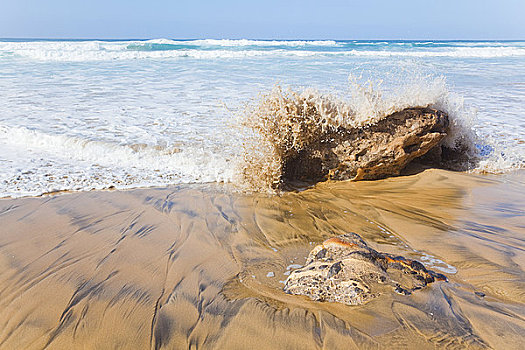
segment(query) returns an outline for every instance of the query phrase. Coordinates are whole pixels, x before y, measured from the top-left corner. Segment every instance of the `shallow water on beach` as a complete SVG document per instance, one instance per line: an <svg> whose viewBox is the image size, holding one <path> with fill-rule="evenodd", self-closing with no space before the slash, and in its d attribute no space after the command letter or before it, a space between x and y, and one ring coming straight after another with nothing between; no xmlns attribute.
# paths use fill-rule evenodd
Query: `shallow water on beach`
<svg viewBox="0 0 525 350"><path fill-rule="evenodd" d="M281 197L232 192L227 185L183 185L176 187L122 191L97 191L31 198L0 200L0 349L137 348L271 349L428 348L478 348L519 349L525 336L525 174L522 170L502 175L475 175L430 169L413 175L368 182L321 183L305 191L285 193ZM282 282L290 271L302 265L313 246L328 238L350 231L357 232L375 249L417 260L448 277L449 282L436 282L408 296L393 293L381 296L361 307L311 301L305 297L284 294Z"/></svg>

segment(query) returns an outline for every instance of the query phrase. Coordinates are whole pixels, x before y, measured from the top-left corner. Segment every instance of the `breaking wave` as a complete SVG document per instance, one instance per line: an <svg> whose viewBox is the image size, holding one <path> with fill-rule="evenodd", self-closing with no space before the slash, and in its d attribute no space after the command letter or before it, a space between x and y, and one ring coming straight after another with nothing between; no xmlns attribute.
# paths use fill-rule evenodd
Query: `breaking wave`
<svg viewBox="0 0 525 350"><path fill-rule="evenodd" d="M70 61L74 62L91 61L145 59L175 59L179 58L210 59L230 58L237 59L255 57L329 57L337 56L374 57L396 57L419 58L432 57L475 58L525 57L525 47L520 43L498 43L492 42L459 44L455 42L371 42L320 40L314 41L297 40L293 41L279 40L249 40L245 39L233 40L226 39L220 40L213 39L187 40L154 39L145 41L34 41L20 42L0 41L0 58L19 57L43 61Z"/></svg>
<svg viewBox="0 0 525 350"><path fill-rule="evenodd" d="M24 168L23 172L8 167L0 176L4 195L16 197L26 195L36 195L55 191L100 189L112 187L121 188L148 187L184 183L231 182L234 177L232 159L212 151L197 147L182 147L162 145L132 144L127 145L86 139L67 135L50 134L21 127L11 127L0 124L0 140L4 147L12 148L12 153L23 149L25 159L20 159L20 166Z"/></svg>

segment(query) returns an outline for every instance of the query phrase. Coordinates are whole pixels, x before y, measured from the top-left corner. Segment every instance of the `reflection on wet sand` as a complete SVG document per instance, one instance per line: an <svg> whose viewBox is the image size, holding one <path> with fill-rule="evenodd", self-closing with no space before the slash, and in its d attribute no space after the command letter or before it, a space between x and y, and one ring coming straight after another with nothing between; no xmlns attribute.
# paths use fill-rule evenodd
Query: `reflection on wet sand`
<svg viewBox="0 0 525 350"><path fill-rule="evenodd" d="M470 347L477 348L519 348L525 336L525 172L495 176L477 176L429 169L421 174L370 182L319 183L315 188L278 197L243 195L221 188L204 186L110 192L94 192L0 201L0 348L10 349L77 348L205 348L228 349L244 348L293 349ZM302 265L312 247L326 239L350 231L358 232L373 249L419 260L428 267L447 275L449 282L437 282L408 296L390 293L361 306L314 302L305 297L284 294L282 282L290 271Z"/></svg>

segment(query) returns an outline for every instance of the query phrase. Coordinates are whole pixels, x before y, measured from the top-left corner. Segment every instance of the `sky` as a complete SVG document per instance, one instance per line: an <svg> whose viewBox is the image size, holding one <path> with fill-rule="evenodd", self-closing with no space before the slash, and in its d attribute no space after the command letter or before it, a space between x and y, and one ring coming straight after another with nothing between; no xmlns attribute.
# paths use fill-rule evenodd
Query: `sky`
<svg viewBox="0 0 525 350"><path fill-rule="evenodd" d="M297 39L505 39L525 39L525 0L293 0L215 0L26 0L0 0L0 38L68 38L87 39L166 38L179 39L208 38Z"/></svg>

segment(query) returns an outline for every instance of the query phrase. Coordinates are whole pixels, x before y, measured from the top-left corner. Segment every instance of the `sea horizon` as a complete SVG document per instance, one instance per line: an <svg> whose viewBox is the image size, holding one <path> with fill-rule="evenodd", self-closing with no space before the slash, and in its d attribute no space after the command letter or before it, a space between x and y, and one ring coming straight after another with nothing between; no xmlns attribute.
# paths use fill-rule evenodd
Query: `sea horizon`
<svg viewBox="0 0 525 350"><path fill-rule="evenodd" d="M283 38L273 37L269 38L247 37L196 37L192 38L164 37L123 38L105 38L95 37L91 38L59 37L0 37L0 40L33 40L56 41L92 41L96 40L105 41L143 41L161 39L178 40L182 41L203 40L209 39L216 40L246 40L269 41L328 41L332 40L345 42L346 41L368 41L375 42L379 41L396 42L423 42L427 41L434 42L518 42L525 41L525 38L519 39L478 39L430 39L426 38L414 39L391 39L379 38L367 39L345 38L346 39L328 37L318 38L299 37L293 38Z"/></svg>

